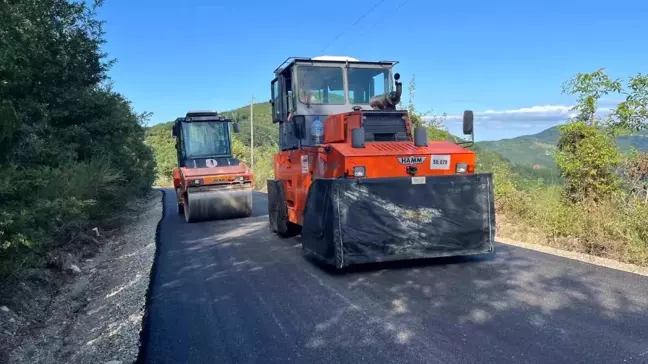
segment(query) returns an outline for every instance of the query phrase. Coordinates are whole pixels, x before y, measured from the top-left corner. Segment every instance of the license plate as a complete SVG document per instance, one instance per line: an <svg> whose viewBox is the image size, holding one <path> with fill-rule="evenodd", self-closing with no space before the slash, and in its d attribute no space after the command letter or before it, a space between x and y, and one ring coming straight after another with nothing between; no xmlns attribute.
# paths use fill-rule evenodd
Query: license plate
<svg viewBox="0 0 648 364"><path fill-rule="evenodd" d="M412 177L411 179L411 183L414 185L417 184L425 184L426 180L426 178L424 177Z"/></svg>
<svg viewBox="0 0 648 364"><path fill-rule="evenodd" d="M450 155L432 155L431 158L430 165L430 169L437 170L446 170L450 169Z"/></svg>

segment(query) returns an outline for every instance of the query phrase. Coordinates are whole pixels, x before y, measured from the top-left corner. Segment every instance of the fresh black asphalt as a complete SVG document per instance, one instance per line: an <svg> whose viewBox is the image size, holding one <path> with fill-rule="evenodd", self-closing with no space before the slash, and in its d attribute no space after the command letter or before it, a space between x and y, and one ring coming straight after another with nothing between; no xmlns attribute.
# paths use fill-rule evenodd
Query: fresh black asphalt
<svg viewBox="0 0 648 364"><path fill-rule="evenodd" d="M187 224L177 212L172 189L165 192L165 214L159 228L158 251L153 271L140 359L144 363L497 363L648 363L648 278L525 249L498 244L495 258L446 259L367 265L341 273L318 265L303 257L298 238L281 239L272 234L268 227L266 194L255 193L253 218Z"/></svg>

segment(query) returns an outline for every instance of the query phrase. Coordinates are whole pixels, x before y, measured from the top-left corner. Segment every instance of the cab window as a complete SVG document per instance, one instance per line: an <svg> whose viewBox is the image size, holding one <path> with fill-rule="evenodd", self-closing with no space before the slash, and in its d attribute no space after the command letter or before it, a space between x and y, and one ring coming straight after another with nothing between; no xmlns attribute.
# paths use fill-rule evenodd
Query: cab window
<svg viewBox="0 0 648 364"><path fill-rule="evenodd" d="M272 107L272 111L274 116L275 121L276 120L280 119L281 114L280 113L280 104L279 91L277 79L275 79L274 81L273 79L271 86L271 90L272 94L271 97L273 101Z"/></svg>
<svg viewBox="0 0 648 364"><path fill-rule="evenodd" d="M345 104L345 96L343 80L343 70L341 67L299 66L297 73L298 89L298 95L299 101L305 104Z"/></svg>
<svg viewBox="0 0 648 364"><path fill-rule="evenodd" d="M389 74L389 70L372 68L352 68L348 68L349 98L350 103L359 104L369 104L370 99L374 96L383 94L390 91Z"/></svg>

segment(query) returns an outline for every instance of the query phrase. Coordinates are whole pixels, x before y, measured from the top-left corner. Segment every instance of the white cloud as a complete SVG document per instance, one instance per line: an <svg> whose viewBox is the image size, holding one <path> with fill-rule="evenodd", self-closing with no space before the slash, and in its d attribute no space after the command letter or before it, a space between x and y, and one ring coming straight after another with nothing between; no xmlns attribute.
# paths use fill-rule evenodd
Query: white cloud
<svg viewBox="0 0 648 364"><path fill-rule="evenodd" d="M536 106L524 107L516 109L474 111L476 129L480 129L487 139L498 139L499 135L508 137L527 134L533 134L556 125L564 123L570 118L577 115L572 109L573 105L538 105ZM462 122L462 114L449 114L446 119L446 126L452 131L458 131ZM604 117L618 103L611 101L603 101L599 104L606 106L597 109L597 114ZM430 119L428 116L424 119Z"/></svg>
<svg viewBox="0 0 648 364"><path fill-rule="evenodd" d="M542 105L506 110L496 110L474 111L476 125L489 125L495 127L500 125L523 128L529 128L535 126L550 125L554 125L565 122L569 118L576 116L571 105ZM446 119L448 123L458 124L462 122L462 114L450 114ZM606 107L597 109L597 114L602 116L608 113L612 109L609 107Z"/></svg>

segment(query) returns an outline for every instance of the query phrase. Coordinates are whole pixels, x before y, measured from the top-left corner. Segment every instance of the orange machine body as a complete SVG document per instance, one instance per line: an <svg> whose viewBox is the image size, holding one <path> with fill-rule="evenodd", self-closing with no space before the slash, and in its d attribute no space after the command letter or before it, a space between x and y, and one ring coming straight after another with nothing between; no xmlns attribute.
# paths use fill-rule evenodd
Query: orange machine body
<svg viewBox="0 0 648 364"><path fill-rule="evenodd" d="M193 168L175 167L173 170L173 181L174 187L178 195L178 202L181 204L186 196L187 189L193 187L199 187L213 189L220 189L225 190L238 188L242 185L249 187L254 185L254 178L251 170L243 162L235 166L221 166L201 168Z"/></svg>
<svg viewBox="0 0 648 364"><path fill-rule="evenodd" d="M448 141L430 141L427 146L416 147L411 137L408 141L366 142L363 148L353 148L351 140L352 129L361 127L362 110L333 115L324 120L324 145L316 147L303 147L299 149L277 152L274 157L274 166L275 180L282 181L289 222L302 226L308 191L313 180L319 178L379 178L400 177L420 177L457 174L456 169L459 163L467 165L464 174L473 174L475 170L475 152ZM364 176L358 177L354 176L354 167L364 167ZM411 121L406 119L406 130L411 136ZM415 173L411 168L416 167Z"/></svg>

